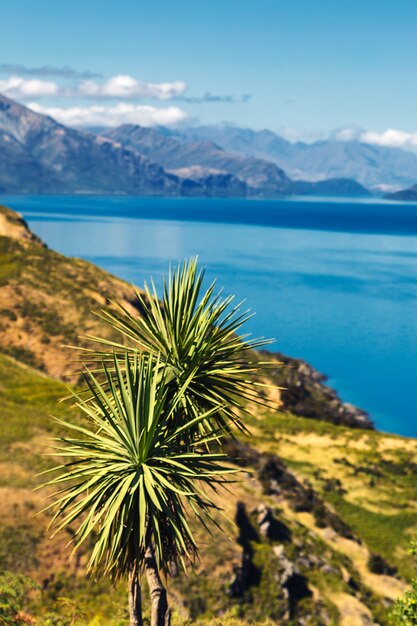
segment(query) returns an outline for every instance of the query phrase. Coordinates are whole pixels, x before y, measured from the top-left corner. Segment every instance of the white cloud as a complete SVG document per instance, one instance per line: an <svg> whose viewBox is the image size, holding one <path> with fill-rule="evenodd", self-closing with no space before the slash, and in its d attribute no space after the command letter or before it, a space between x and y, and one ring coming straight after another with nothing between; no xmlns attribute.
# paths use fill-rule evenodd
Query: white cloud
<svg viewBox="0 0 417 626"><path fill-rule="evenodd" d="M98 126L112 127L128 123L146 126L164 125L165 126L175 125L188 119L188 114L179 108L174 106L162 108L143 105L137 105L129 103L119 103L111 106L93 105L85 107L81 106L76 106L67 108L55 107L45 107L35 102L28 104L28 107L36 112L48 115L60 122L66 125L79 127Z"/></svg>
<svg viewBox="0 0 417 626"><path fill-rule="evenodd" d="M139 81L128 75L119 75L111 78L102 84L94 81L83 81L76 89L74 95L96 98L102 97L107 98L154 98L164 100L179 96L184 93L187 88L186 82L180 81L159 83L146 83Z"/></svg>
<svg viewBox="0 0 417 626"><path fill-rule="evenodd" d="M18 65L0 64L0 74L5 72L8 68L17 70L15 74L6 79L0 80L0 91L12 98L20 99L39 98L51 96L64 99L101 101L105 99L110 100L167 100L174 99L178 102L197 103L247 103L251 98L250 94L244 94L240 96L214 94L208 91L201 96L190 96L184 95L188 88L185 82L179 80L159 83L143 82L127 74L116 75L106 80L95 80L96 75L89 72L78 72L69 67L57 68L50 66L45 66L37 68L27 68ZM27 76L36 76L36 72L40 76L57 76L58 82L39 78L27 78ZM72 84L67 81L73 79Z"/></svg>
<svg viewBox="0 0 417 626"><path fill-rule="evenodd" d="M382 146L395 147L413 149L413 150L417 148L417 133L411 133L394 129L387 129L386 131L380 132L367 131L362 133L360 136L360 141L364 143L374 144Z"/></svg>
<svg viewBox="0 0 417 626"><path fill-rule="evenodd" d="M349 125L351 126L346 126L338 128L331 132L329 136L330 139L341 141L353 141L360 140L361 135L365 132L363 128L357 125Z"/></svg>
<svg viewBox="0 0 417 626"><path fill-rule="evenodd" d="M16 76L12 76L5 80L0 80L0 92L13 98L18 98L46 96L56 95L60 89L55 82L36 79L25 79Z"/></svg>
<svg viewBox="0 0 417 626"><path fill-rule="evenodd" d="M183 95L187 88L186 82L181 81L154 83L148 83L139 81L128 75L117 75L104 82L99 82L91 80L85 80L72 86L60 85L55 82L36 79L26 79L19 76L12 76L4 80L0 80L0 91L11 97L20 98L50 96L97 99L107 98L140 99L150 99L167 100Z"/></svg>
<svg viewBox="0 0 417 626"><path fill-rule="evenodd" d="M337 128L329 133L311 131L309 132L296 130L291 128L282 127L277 130L277 134L291 142L302 141L308 143L323 140L328 140L344 142L358 142L373 145L401 148L415 152L417 151L417 132L409 132L393 129L389 129L380 132L368 131L357 125L354 124Z"/></svg>

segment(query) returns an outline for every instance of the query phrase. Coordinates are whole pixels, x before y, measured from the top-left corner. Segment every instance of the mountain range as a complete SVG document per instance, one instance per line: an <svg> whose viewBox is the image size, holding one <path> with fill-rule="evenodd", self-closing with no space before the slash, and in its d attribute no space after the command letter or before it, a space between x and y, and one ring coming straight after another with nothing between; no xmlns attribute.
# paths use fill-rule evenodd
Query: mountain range
<svg viewBox="0 0 417 626"><path fill-rule="evenodd" d="M228 174L211 175L197 181L168 173L158 164L144 156L120 146L104 137L64 126L50 117L36 113L4 96L0 96L0 193L97 193L142 195L193 196L215 195L218 187L223 195L246 196L246 185Z"/></svg>
<svg viewBox="0 0 417 626"><path fill-rule="evenodd" d="M357 140L346 141L333 139L311 143L300 142L292 143L268 130L255 131L228 125L220 126L202 126L181 131L180 136L188 141L211 141L227 151L247 157L261 158L272 162L284 169L288 176L296 180L316 181L333 178L353 179L368 188L375 189L387 187L398 188L410 186L417 181L417 154L397 148L367 144Z"/></svg>
<svg viewBox="0 0 417 626"><path fill-rule="evenodd" d="M269 130L257 131L229 126L203 126L171 130L163 127L146 128L136 125L123 125L116 128L88 131L67 127L48 116L37 113L18 103L0 95L0 193L27 193L110 194L223 197L280 197L290 195L303 195L359 197L369 195L368 189L385 188L393 190L413 185L417 179L417 155L399 149L368 145L357 141L323 141L310 144L289 142Z"/></svg>
<svg viewBox="0 0 417 626"><path fill-rule="evenodd" d="M249 194L275 197L285 195L336 195L363 196L368 195L367 190L353 180L334 178L313 183L306 181L292 181L282 169L269 160L252 156L246 156L223 148L211 141L197 138L186 132L173 132L163 128L146 128L135 125L123 125L117 128L101 131L103 136L130 150L156 161L173 174L186 177L202 177L215 173L225 172L246 183Z"/></svg>

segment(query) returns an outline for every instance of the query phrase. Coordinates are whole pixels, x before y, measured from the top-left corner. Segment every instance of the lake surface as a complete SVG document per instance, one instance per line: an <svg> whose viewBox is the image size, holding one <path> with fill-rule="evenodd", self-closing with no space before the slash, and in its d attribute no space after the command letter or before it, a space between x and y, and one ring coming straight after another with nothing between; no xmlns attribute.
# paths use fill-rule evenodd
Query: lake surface
<svg viewBox="0 0 417 626"><path fill-rule="evenodd" d="M132 198L125 197L9 196L0 200L23 214L32 229L51 247L67 255L82 257L139 286L152 274L158 286L169 264L197 254L210 279L216 277L226 293L233 293L258 314L247 324L252 334L275 338L274 349L305 359L326 374L344 399L368 411L379 429L417 437L417 205L370 201L247 200Z"/></svg>

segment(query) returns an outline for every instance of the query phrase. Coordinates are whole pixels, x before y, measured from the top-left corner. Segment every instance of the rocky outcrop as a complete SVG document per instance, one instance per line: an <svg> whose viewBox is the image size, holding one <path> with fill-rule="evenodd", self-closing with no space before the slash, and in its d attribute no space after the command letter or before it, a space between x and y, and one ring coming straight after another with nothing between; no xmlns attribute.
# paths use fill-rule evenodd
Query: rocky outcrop
<svg viewBox="0 0 417 626"><path fill-rule="evenodd" d="M45 245L29 228L27 223L20 214L11 210L6 207L0 206L0 236L5 237L22 242L26 242L37 243L45 247Z"/></svg>
<svg viewBox="0 0 417 626"><path fill-rule="evenodd" d="M305 361L286 356L280 353L274 353L273 357L277 360L277 368L268 370L270 374L281 389L282 408L296 415L308 418L318 419L330 422L334 424L356 428L373 429L373 423L366 412L348 403L342 401L335 390L325 384L327 377L319 372Z"/></svg>
<svg viewBox="0 0 417 626"><path fill-rule="evenodd" d="M261 536L268 540L278 542L287 542L291 541L291 530L275 516L272 509L264 504L260 504L256 510L257 518L257 522Z"/></svg>
<svg viewBox="0 0 417 626"><path fill-rule="evenodd" d="M325 504L324 500L313 489L308 482L301 483L295 475L290 471L282 460L276 455L262 453L247 444L234 439L225 443L225 449L230 458L238 465L245 467L250 466L255 469L257 477L261 484L266 495L278 497L276 499L284 498L296 512L308 512L313 515L318 526L331 528L342 537L357 541L351 530L345 522Z"/></svg>
<svg viewBox="0 0 417 626"><path fill-rule="evenodd" d="M234 568L233 577L229 587L229 593L232 598L242 598L247 591L254 585L259 584L260 578L260 570L253 564L253 557L254 553L252 543L258 541L258 536L247 514L245 504L240 501L237 505L235 520L239 533L237 538L237 542L242 548L242 556L240 565Z"/></svg>
<svg viewBox="0 0 417 626"><path fill-rule="evenodd" d="M244 502L238 502L235 520L239 531L237 542L242 548L242 556L241 565L235 569L229 592L231 597L240 600L252 601L250 593L251 589L262 584L262 577L270 578L269 588L274 597L269 598L279 607L278 611L280 620L286 621L293 620L297 615L298 606L301 601L312 596L312 592L309 588L307 577L302 574L296 562L286 555L284 543L291 543L291 530L275 516L271 508L262 503L248 516ZM263 541L274 544L271 548L271 557L268 563L268 572L254 564L255 553L261 548ZM270 587L271 578L274 582L274 589ZM256 519L257 530L251 519Z"/></svg>
<svg viewBox="0 0 417 626"><path fill-rule="evenodd" d="M287 610L283 618L292 620L296 617L297 607L298 603L305 598L311 597L312 593L308 585L308 578L300 573L295 563L287 558L285 552L283 544L273 547L273 552L277 560L278 564L276 575L277 582L283 591L287 604Z"/></svg>

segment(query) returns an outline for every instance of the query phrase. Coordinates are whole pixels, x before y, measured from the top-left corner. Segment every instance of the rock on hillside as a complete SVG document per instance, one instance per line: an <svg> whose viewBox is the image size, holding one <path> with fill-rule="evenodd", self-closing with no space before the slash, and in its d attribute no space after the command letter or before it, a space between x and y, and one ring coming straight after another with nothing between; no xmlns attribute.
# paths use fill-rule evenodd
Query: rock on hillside
<svg viewBox="0 0 417 626"><path fill-rule="evenodd" d="M21 215L6 207L0 206L0 237L5 237L24 242L36 243L45 246L38 237L31 232L26 222Z"/></svg>
<svg viewBox="0 0 417 626"><path fill-rule="evenodd" d="M277 385L281 387L281 399L284 409L294 414L308 418L324 420L338 425L342 424L349 427L371 429L374 425L366 412L350 404L342 402L336 391L325 384L327 377L316 370L309 364L302 360L293 358L280 353L271 354L264 352L278 361L276 370L269 369L270 373Z"/></svg>

